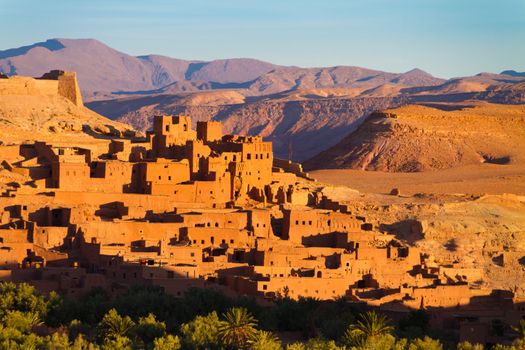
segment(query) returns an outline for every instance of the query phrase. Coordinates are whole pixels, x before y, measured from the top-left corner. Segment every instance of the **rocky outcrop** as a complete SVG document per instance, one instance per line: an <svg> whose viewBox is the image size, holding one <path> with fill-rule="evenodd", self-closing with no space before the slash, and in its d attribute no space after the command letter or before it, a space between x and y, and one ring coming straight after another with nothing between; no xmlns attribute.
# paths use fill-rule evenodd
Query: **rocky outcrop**
<svg viewBox="0 0 525 350"><path fill-rule="evenodd" d="M411 105L370 115L360 127L336 145L304 162L305 169L345 168L394 172L413 172L451 168L464 165L484 163L503 164L524 162L525 146L525 106L486 105L454 111L445 111L428 107Z"/></svg>

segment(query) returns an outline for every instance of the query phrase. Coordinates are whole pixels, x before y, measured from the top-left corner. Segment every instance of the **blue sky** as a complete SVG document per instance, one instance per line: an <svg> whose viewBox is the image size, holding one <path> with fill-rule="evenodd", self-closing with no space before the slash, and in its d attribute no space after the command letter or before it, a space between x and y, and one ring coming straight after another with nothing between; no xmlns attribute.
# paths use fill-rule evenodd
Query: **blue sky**
<svg viewBox="0 0 525 350"><path fill-rule="evenodd" d="M121 51L135 55L154 53L178 58L207 60L216 58L251 57L285 65L314 66L353 65L396 72L402 72L417 67L441 77L472 75L483 71L498 72L506 68L525 72L525 0L323 0L317 1L299 0L184 0L0 0L0 49L18 47L51 38L95 38Z"/></svg>

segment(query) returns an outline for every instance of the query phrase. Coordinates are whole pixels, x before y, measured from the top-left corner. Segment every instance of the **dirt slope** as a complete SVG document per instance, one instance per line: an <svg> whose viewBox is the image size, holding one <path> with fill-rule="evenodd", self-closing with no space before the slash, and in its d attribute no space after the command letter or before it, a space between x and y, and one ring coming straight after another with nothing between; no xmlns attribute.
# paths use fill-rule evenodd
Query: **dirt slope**
<svg viewBox="0 0 525 350"><path fill-rule="evenodd" d="M80 138L90 140L112 136L131 136L135 134L132 128L128 125L110 120L84 107L78 107L66 99L60 96L38 96L0 95L0 141L7 144L23 142L25 140L51 140L62 141L66 139L76 140Z"/></svg>
<svg viewBox="0 0 525 350"><path fill-rule="evenodd" d="M367 118L359 128L333 147L304 162L306 169L345 168L394 172L408 172L444 169L485 162L499 164L522 164L525 160L525 105L511 106L487 104L453 111L446 111L434 108L412 105L373 114Z"/></svg>

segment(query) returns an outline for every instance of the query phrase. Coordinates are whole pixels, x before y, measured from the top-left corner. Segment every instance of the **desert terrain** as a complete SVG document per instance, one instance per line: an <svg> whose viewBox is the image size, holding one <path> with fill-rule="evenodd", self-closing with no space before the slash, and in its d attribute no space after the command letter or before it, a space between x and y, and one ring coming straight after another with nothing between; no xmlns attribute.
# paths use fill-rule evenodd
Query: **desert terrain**
<svg viewBox="0 0 525 350"><path fill-rule="evenodd" d="M361 191L382 194L389 194L395 187L404 195L413 195L418 193L433 194L501 194L510 193L525 196L525 165L500 165L483 163L485 164L464 166L449 169L424 172L413 172L409 173L355 170L356 169L330 169L314 170L309 172L311 176L320 182L350 187Z"/></svg>

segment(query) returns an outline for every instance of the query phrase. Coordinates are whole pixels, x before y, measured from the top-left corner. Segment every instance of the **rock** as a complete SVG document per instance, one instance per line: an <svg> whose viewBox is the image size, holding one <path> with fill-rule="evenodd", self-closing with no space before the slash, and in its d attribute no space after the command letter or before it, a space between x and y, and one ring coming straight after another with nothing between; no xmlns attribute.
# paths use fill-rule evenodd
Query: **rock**
<svg viewBox="0 0 525 350"><path fill-rule="evenodd" d="M411 222L411 226L410 228L411 234L420 237L424 237L425 232L428 228L428 224L426 220L414 220Z"/></svg>
<svg viewBox="0 0 525 350"><path fill-rule="evenodd" d="M106 134L106 135L111 133L111 131L109 127L105 125L101 124L97 124L93 126L92 127L94 131L102 134Z"/></svg>
<svg viewBox="0 0 525 350"><path fill-rule="evenodd" d="M398 188L394 188L390 191L390 195L399 196L400 194L400 192Z"/></svg>

